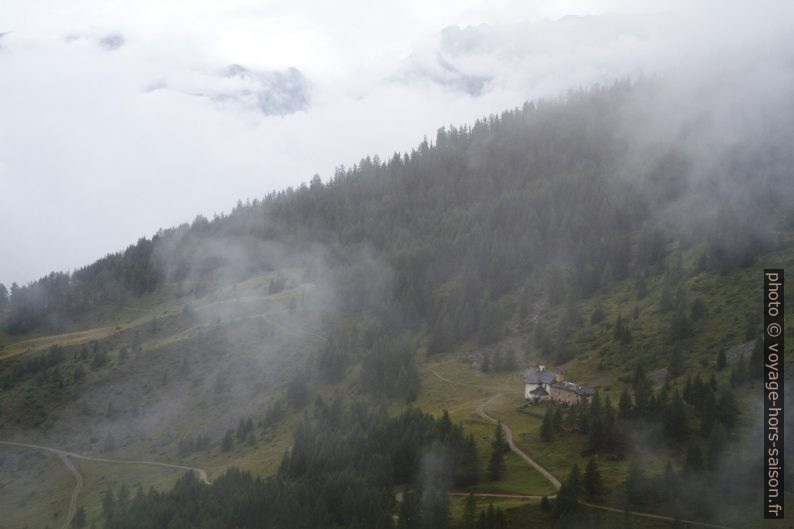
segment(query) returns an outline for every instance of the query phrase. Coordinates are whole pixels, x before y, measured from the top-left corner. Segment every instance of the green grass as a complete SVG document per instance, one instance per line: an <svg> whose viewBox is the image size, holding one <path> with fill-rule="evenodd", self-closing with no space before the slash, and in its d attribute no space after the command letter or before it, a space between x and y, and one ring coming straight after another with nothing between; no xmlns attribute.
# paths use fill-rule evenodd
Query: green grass
<svg viewBox="0 0 794 529"><path fill-rule="evenodd" d="M108 457L160 460L205 468L215 477L232 464L262 475L272 474L291 443L292 433L304 411L291 409L284 421L265 434L258 428L256 445L236 444L230 452L221 452L219 442L227 428L234 428L239 417L261 418L269 402L283 397L283 383L274 380L262 385L254 378L240 380L246 405L232 409L212 389L217 373L225 368L245 371L246 363L261 354L262 342L269 344L274 370L299 368L307 348L321 337L297 326L290 305L316 291L313 284L301 282L302 270L292 269L252 277L236 285L212 285L202 297L191 300L192 320L182 313L188 298L180 298L176 284L117 306L97 307L66 333L9 337L0 331L0 368L26 359L57 343L69 350L63 369L68 375L80 362L72 359L71 351L97 340L110 349L110 364L96 371L86 367L86 379L78 385L61 389L31 380L0 394L0 434L21 428L37 432L37 441L54 446L86 446L95 453L101 431L91 431L98 422L128 421L132 412L128 391L141 392L135 403L144 415L178 395L187 396L184 409L169 422L146 428L146 435L123 440ZM533 342L534 327L542 325L555 335L570 335L574 358L562 366L567 379L596 387L615 404L635 365L642 363L649 371L665 369L675 348L682 350L685 370L707 378L714 372L721 385L729 379L730 368L715 373L714 362L718 352L745 342L746 316L760 313L761 266L785 268L794 265L794 248L759 259L758 266L724 275L691 272L684 282L689 305L699 298L708 310L693 323L694 336L673 345L668 338L671 313L660 313L658 306L663 276L648 277L648 295L638 300L630 278L577 304L582 323L564 329L565 307L549 308L535 321L510 321L503 341L487 349L515 348L523 368L541 361L554 368L552 358L544 358ZM447 383L422 367L422 392L413 405L438 416L447 409L453 420L475 436L484 477L494 426L473 413L479 404L498 392L502 396L491 403L487 411L513 427L515 444L562 480L575 462L583 469L586 437L571 431L559 433L552 443L539 440L540 419L516 411L523 402L523 384L518 372L483 374L471 366L465 355L480 346L464 343L457 351L421 361L457 384ZM45 464L58 477L46 493L32 477L45 463L39 463L13 477L13 495L0 488L3 505L11 505L13 527L52 525L53 514L68 501L71 477L57 459ZM512 453L507 455L505 478L496 482L484 480L470 490L481 492L533 495L554 494L554 488L537 472ZM95 486L84 495L90 519L96 519L98 490L115 479L165 488L182 473L137 475L135 469L89 468ZM328 400L357 393L358 372L352 368L340 384L311 384L309 403L319 394ZM181 437L207 432L213 442L208 450L181 458L176 447ZM614 489L624 481L629 461L598 460L606 486ZM618 313L632 326L633 341L625 345L617 344L611 334ZM679 454L655 453L643 460L648 475L660 473L669 458L680 458ZM279 272L291 277L296 286L272 295L267 291L271 280ZM136 333L143 337L142 350L121 363L120 348L129 344ZM98 403L81 410L79 396L91 391ZM597 305L607 314L601 323L590 325L590 315ZM9 422L11 417L43 421L27 427ZM105 408L109 402L121 410L116 418L108 418ZM691 271L698 249L692 249L683 258ZM511 508L526 502L494 499ZM190 358L190 373L180 374L185 358ZM405 406L395 402L390 409L396 414ZM151 330L156 318L159 330ZM632 318L635 306L640 314Z"/></svg>
<svg viewBox="0 0 794 529"><path fill-rule="evenodd" d="M24 527L59 527L67 512L70 497L75 484L74 477L56 455L22 448L0 445L0 467L2 474L0 485L0 529L16 529Z"/></svg>
<svg viewBox="0 0 794 529"><path fill-rule="evenodd" d="M453 422L462 424L466 432L474 434L481 462L483 480L470 490L481 492L529 495L547 495L554 494L555 489L543 476L529 466L513 453L508 453L505 460L507 469L504 478L495 482L487 480L487 463L491 453L491 444L496 426L478 416L474 411L478 406L496 392L503 391L514 394L519 381L515 376L506 374L484 375L472 369L464 363L456 360L449 360L427 364L451 380L466 382L465 386L442 381L426 368L422 374L423 389L420 397L414 405L426 411L439 415L447 409Z"/></svg>
<svg viewBox="0 0 794 529"><path fill-rule="evenodd" d="M98 526L102 525L103 517L101 505L106 490L111 489L117 494L122 485L126 485L133 497L139 488L145 492L152 488L163 491L171 488L178 478L179 479L186 471L154 466L135 464L106 463L72 459L84 479L83 489L78 500L78 504L83 506L87 516L88 526L94 523Z"/></svg>
<svg viewBox="0 0 794 529"><path fill-rule="evenodd" d="M187 317L172 285L154 295L131 301L129 306L109 307L106 313L89 314L68 333L46 336L0 337L0 356L19 350L23 353L0 361L0 371L28 359L55 344L66 348L65 360L58 368L69 382L62 388L30 378L0 394L0 438L10 438L10 432L21 428L37 434L30 441L49 446L62 447L114 459L152 460L201 467L215 477L232 465L263 475L273 474L292 441L292 433L304 411L289 410L286 419L266 432L256 425L256 444L237 443L229 453L220 451L220 441L227 428L235 428L240 417L252 416L257 424L271 401L284 398L284 389L277 379L264 383L255 377L259 363L271 366L273 371L288 372L293 357L301 359L307 345L318 340L294 325L304 314L292 312L293 301L311 294L314 285L301 283L275 294L268 294L270 279L281 272L297 281L303 273L297 269L258 275L233 287L215 288L199 299L191 301L192 316ZM13 480L13 496L0 488L3 508L2 522L9 520L10 527L54 525L49 511L65 513L74 480L58 459L52 460L53 475L64 474L58 490L46 490L34 478L36 467L23 468ZM185 471L143 466L80 462L88 475L79 503L85 507L90 521L98 520L101 496L108 484L126 482L130 486L168 488ZM144 435L117 434L116 449L104 452L100 448L107 431L124 431L124 426L139 416L154 418L170 405L176 405L179 412L140 427ZM96 371L73 354L96 339L109 354L109 363ZM208 434L212 443L208 449L181 457L177 448L180 438ZM216 375L226 370L245 374L243 378L233 378L231 394L215 392ZM349 391L349 380L338 386L312 386L310 404L316 395ZM143 339L140 352L131 351L122 363L120 348L130 345L135 334ZM79 384L70 382L71 372L81 364L86 376ZM81 402L82 396L91 396L87 404ZM182 372L187 358L190 371ZM34 499L47 497L48 505Z"/></svg>

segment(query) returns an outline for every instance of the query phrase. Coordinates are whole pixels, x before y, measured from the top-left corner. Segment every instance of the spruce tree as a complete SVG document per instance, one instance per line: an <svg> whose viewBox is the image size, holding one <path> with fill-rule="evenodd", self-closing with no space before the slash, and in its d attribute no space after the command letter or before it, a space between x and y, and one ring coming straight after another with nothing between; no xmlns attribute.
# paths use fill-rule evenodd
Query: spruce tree
<svg viewBox="0 0 794 529"><path fill-rule="evenodd" d="M624 335L624 326L622 318L622 314L618 313L614 327L613 333L613 337L615 341L621 341Z"/></svg>
<svg viewBox="0 0 794 529"><path fill-rule="evenodd" d="M574 464L572 467L568 477L558 490L557 497L554 503L554 514L555 520L578 511L579 505L578 501L582 485L578 465Z"/></svg>
<svg viewBox="0 0 794 529"><path fill-rule="evenodd" d="M552 410L549 406L546 410L544 415L540 431L540 436L543 441L549 442L553 440L554 435L554 426L553 421Z"/></svg>
<svg viewBox="0 0 794 529"><path fill-rule="evenodd" d="M736 423L739 411L734 394L730 389L725 389L721 395L717 407L717 418L726 428L731 429Z"/></svg>
<svg viewBox="0 0 794 529"><path fill-rule="evenodd" d="M677 442L683 441L686 437L688 433L687 417L684 402L677 390L676 390L670 403L666 405L663 414L663 421L666 434L673 440Z"/></svg>
<svg viewBox="0 0 794 529"><path fill-rule="evenodd" d="M584 490L587 495L591 497L597 497L603 495L603 484L601 478L600 472L595 461L595 458L590 458L586 467L584 477Z"/></svg>
<svg viewBox="0 0 794 529"><path fill-rule="evenodd" d="M232 430L228 430L225 435L223 440L221 448L223 452L227 452L231 450L233 443Z"/></svg>
<svg viewBox="0 0 794 529"><path fill-rule="evenodd" d="M627 387L624 388L619 401L619 405L618 405L620 417L625 419L630 417L631 411L632 406L633 406L631 397Z"/></svg>
<svg viewBox="0 0 794 529"><path fill-rule="evenodd" d="M724 369L727 364L727 360L725 351L721 350L718 354L717 359L716 366L717 364L717 369L720 370Z"/></svg>
<svg viewBox="0 0 794 529"><path fill-rule="evenodd" d="M502 428L501 421L498 421L495 431L492 443L492 451L488 467L490 480L498 480L503 476L505 469L504 455L506 448L506 443L504 433Z"/></svg>
<svg viewBox="0 0 794 529"><path fill-rule="evenodd" d="M554 412L553 419L552 424L553 422L553 429L555 433L561 432L563 419L562 414L562 410L560 407L556 407Z"/></svg>
<svg viewBox="0 0 794 529"><path fill-rule="evenodd" d="M476 509L476 499L474 495L470 493L466 498L464 505L461 527L463 529L475 529L477 520L476 519L477 512Z"/></svg>

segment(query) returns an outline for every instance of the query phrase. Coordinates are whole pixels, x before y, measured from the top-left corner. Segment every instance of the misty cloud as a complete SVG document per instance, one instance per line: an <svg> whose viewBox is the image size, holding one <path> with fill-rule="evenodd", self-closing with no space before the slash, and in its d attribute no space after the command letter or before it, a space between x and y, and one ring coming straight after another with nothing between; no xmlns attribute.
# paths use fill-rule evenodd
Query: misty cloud
<svg viewBox="0 0 794 529"><path fill-rule="evenodd" d="M413 56L408 59L408 65L399 73L392 78L397 82L413 83L425 80L438 85L448 90L460 92L473 96L479 96L488 85L489 77L465 73L461 71L453 64L443 57L440 53L435 53L431 59L423 59L418 56Z"/></svg>
<svg viewBox="0 0 794 529"><path fill-rule="evenodd" d="M265 116L282 116L309 109L311 99L311 83L301 71L291 66L283 70L261 71L254 71L238 64L233 64L227 67L213 71L187 71L177 69L154 81L143 89L147 92L154 92L160 90L170 90L180 94L198 97L219 104L219 109L228 111L261 113Z"/></svg>
<svg viewBox="0 0 794 529"><path fill-rule="evenodd" d="M230 100L255 106L265 115L284 115L307 109L310 103L310 89L309 82L300 70L292 67L282 71L273 71L255 72L237 64L232 64L221 73L224 78L235 82L239 82L243 85L238 91L218 94L214 97L218 100L224 101Z"/></svg>
<svg viewBox="0 0 794 529"><path fill-rule="evenodd" d="M98 42L101 47L107 50L116 50L122 47L125 43L125 39L123 35L118 33L112 33L98 39Z"/></svg>
<svg viewBox="0 0 794 529"><path fill-rule="evenodd" d="M133 13L82 6L56 12L22 2L10 7L1 42L0 66L6 80L0 87L0 186L0 225L14 227L1 232L0 282L28 282L54 269L72 269L158 230L204 214L228 210L239 198L251 198L304 181L316 173L328 178L338 164L351 165L367 154L387 159L394 151L408 151L443 125L467 123L535 98L558 96L568 90L629 76L655 75L683 80L699 76L740 78L754 95L779 94L777 80L792 70L790 23L793 8L774 2L667 3L652 10L621 2L461 5L453 2L434 9L412 2L385 7L373 18L370 6L354 1L325 6L321 3L298 6L280 1L257 9L242 3L196 4L175 10L152 1ZM687 111L686 99L671 111Z"/></svg>

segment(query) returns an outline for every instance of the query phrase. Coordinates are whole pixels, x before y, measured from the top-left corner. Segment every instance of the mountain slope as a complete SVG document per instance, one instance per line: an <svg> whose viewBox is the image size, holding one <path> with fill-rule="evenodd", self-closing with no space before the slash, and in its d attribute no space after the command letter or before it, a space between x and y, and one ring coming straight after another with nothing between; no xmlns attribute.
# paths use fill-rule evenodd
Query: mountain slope
<svg viewBox="0 0 794 529"><path fill-rule="evenodd" d="M668 127L669 95L664 82L643 80L572 93L559 100L535 102L467 126L440 130L435 141L384 162L368 158L325 183L319 180L236 207L231 214L170 229L70 274L53 274L26 287L13 286L0 337L0 436L115 457L181 462L207 469L213 479L231 465L276 477L267 487L286 481L297 499L309 489L303 475L284 466L324 420L327 405L352 428L362 428L357 412L384 421L415 405L476 434L473 442L483 475L490 461L493 427L473 413L494 387L505 395L491 404L516 433L516 444L564 481L572 464L598 459L607 492L596 500L621 508L631 494L631 477L641 463L649 483L637 500L637 508L670 514L674 501L654 492L668 462L676 473L692 472L692 449L715 455L689 482L717 477L752 428L749 357L732 354L721 367L719 355L754 339L760 331L757 302L761 266L785 266L792 261L792 185L788 127L794 114L788 106L746 135L718 134L724 108L703 102L699 112L678 114ZM522 402L519 369L539 362L560 366L568 378L597 388L603 407L590 415L604 418L614 436L602 443L578 410L561 411L563 423L553 443L540 439L541 417L514 411ZM383 505L397 513L406 505L389 504L391 487L448 490L453 482L425 474L426 454L404 475L372 470L370 486L380 493L368 515L384 524ZM508 457L506 474L495 480L484 475L461 488L482 493L552 494L541 475ZM702 401L690 394L695 378L707 381L714 374L713 399L736 399L738 410L718 424L731 446L717 458ZM686 513L699 519L743 520L753 492L739 487L729 510L720 496L707 503L710 510ZM751 122L777 102L751 101L733 117ZM105 522L98 488L88 504L90 521ZM131 479L127 485L170 485L176 477ZM335 511L337 526L355 526L356 512ZM363 443L385 463L394 465L394 452ZM319 476L355 488L361 484L343 473ZM624 391L637 404L633 413L617 414ZM418 419L429 451L437 427ZM665 416L682 416L684 434L669 431ZM751 476L756 460L750 458L732 466ZM335 466L325 453L306 452L319 465ZM245 488L249 478L230 473L226 483ZM448 387L428 366L463 385ZM322 520L334 502L310 512ZM347 439L334 425L328 441ZM495 369L480 371L487 357Z"/></svg>

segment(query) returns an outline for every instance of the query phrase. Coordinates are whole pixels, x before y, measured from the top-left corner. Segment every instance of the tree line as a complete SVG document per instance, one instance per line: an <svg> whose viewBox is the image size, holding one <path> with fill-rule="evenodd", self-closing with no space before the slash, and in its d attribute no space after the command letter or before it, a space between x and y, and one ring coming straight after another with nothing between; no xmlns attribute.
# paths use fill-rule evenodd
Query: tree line
<svg viewBox="0 0 794 529"><path fill-rule="evenodd" d="M399 526L413 529L449 527L450 519L448 493L450 487L463 487L476 483L480 478L479 458L473 436L465 434L461 426L453 424L446 412L439 419L416 409L409 409L395 417L389 417L385 410L356 401L347 405L338 400L328 403L318 398L311 412L296 430L292 448L286 452L275 475L267 478L254 477L249 473L232 468L214 480L211 486L204 485L192 473L184 475L169 492L139 491L133 498L129 492L107 493L104 503L105 527L109 529L136 528L175 528L258 527L311 528L316 527L395 528L391 513L399 513ZM395 484L406 484L407 491L399 502L394 493ZM237 436L242 439L250 425L241 420Z"/></svg>

